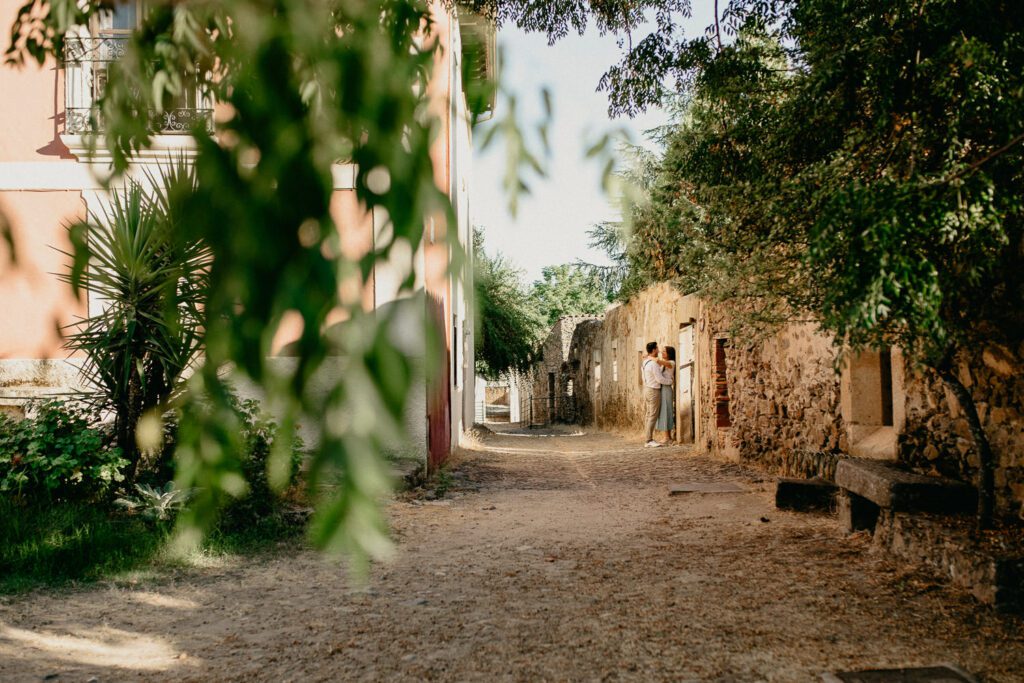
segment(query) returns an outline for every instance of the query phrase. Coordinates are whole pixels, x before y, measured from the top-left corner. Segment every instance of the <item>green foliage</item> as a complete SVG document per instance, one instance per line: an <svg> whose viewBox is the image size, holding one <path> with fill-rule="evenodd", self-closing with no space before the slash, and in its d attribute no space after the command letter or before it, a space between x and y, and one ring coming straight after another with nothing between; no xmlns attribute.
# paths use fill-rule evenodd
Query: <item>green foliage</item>
<svg viewBox="0 0 1024 683"><path fill-rule="evenodd" d="M434 488L433 493L438 498L443 498L447 493L454 482L449 471L445 468L442 468L437 472L434 483Z"/></svg>
<svg viewBox="0 0 1024 683"><path fill-rule="evenodd" d="M451 204L436 185L430 151L437 125L426 87L438 50L427 5L419 0L320 3L231 0L153 4L128 42L124 57L111 67L97 115L104 132L97 141L113 155L114 171L124 171L134 153L152 143L148 122L193 83L221 104L214 138L201 126L194 130L196 188L173 199L183 221L174 235L180 246L201 243L210 248L209 295L204 308L205 364L190 379L178 435L176 485L201 490L182 524L209 528L217 518L217 502L245 490L242 434L220 371L230 364L235 376L264 388L286 432L302 419L319 424L318 447L310 464L311 486L325 473L340 473L337 497L323 501L314 527L321 547L378 555L390 548L376 501L388 488L388 471L379 452L402 431L406 394L412 382L412 364L390 331L396 311L363 312L360 300L340 299L341 283L366 283L377 260L389 257L396 243L410 256L418 251L425 220L452 221ZM62 36L72 24L85 24L108 3L29 0L15 22L9 55L14 61L60 56ZM356 165L355 194L364 208L388 219L390 230L379 232L372 251L357 261L343 257L331 213L332 165L341 160ZM286 313L303 322L290 366L269 361L271 344ZM327 323L340 313L346 321L337 328L345 358L328 360ZM283 471L291 450L283 445L270 453L270 471ZM310 380L330 371L333 380L327 391L313 391ZM411 291L416 281L412 268L402 290Z"/></svg>
<svg viewBox="0 0 1024 683"><path fill-rule="evenodd" d="M183 373L192 367L202 347L202 312L206 299L206 278L210 255L200 240L182 241L175 236L185 229L172 197L193 192L196 180L189 166L180 160L164 168L151 193L138 182L129 180L123 190L111 192L109 209L90 213L90 221L69 228L76 248L69 271L61 276L81 296L86 292L105 301L96 314L72 325L65 347L85 355L82 376L93 392L89 397L98 410L113 410L117 443L129 461L128 479L133 482L141 453L135 435L140 418L150 411L162 412L173 395L180 390Z"/></svg>
<svg viewBox="0 0 1024 683"><path fill-rule="evenodd" d="M162 487L155 487L145 484L134 484L136 495L125 495L115 500L114 504L132 514L136 514L146 520L164 522L173 520L185 507L194 494L194 491L176 489L173 482L169 482Z"/></svg>
<svg viewBox="0 0 1024 683"><path fill-rule="evenodd" d="M282 433L276 422L263 412L258 401L249 399L244 401L233 401L235 411L239 419L244 450L241 459L241 471L247 485L246 492L225 505L220 514L218 525L220 529L235 530L249 526L280 511L282 501L279 491L292 486L296 483L303 456L303 442L297 433L289 437ZM282 444L288 449L289 459L273 464L287 468L283 472L273 473L267 470L271 463L271 453ZM272 479L278 485L272 486Z"/></svg>
<svg viewBox="0 0 1024 683"><path fill-rule="evenodd" d="M610 266L581 262L576 263L584 273L599 280L609 300L627 300L631 295L644 288L647 283L635 266L638 251L644 247L641 241L633 238L633 221L640 211L647 207L654 184L661 170L661 159L658 154L641 146L622 143L618 146L619 168L612 173L615 180L613 197L619 204L620 220L597 223L588 230L589 246L605 253L611 262ZM661 142L662 129L657 129L649 133L655 140Z"/></svg>
<svg viewBox="0 0 1024 683"><path fill-rule="evenodd" d="M611 298L600 277L577 265L571 264L556 265L542 268L542 279L534 282L529 295L547 325L552 325L564 316L579 315L594 315L602 313L610 302Z"/></svg>
<svg viewBox="0 0 1024 683"><path fill-rule="evenodd" d="M727 14L739 30L734 40L706 54L685 53L694 68L691 105L670 140L650 205L637 211L630 261L647 279L675 279L683 289L730 301L739 321L756 333L793 318L817 320L845 351L896 345L911 359L937 371L956 393L972 427L980 462L979 520L986 523L992 486L991 452L970 395L951 368L955 355L996 341L1016 350L1024 337L1024 275L1019 267L1024 241L1024 16L1017 4L998 0L970 1L806 0L776 4L753 0L731 2Z"/></svg>
<svg viewBox="0 0 1024 683"><path fill-rule="evenodd" d="M634 115L648 107L659 105L670 92L673 81L680 83L688 80L692 67L691 53L709 53L716 40L716 31L711 31L688 39L684 35L679 22L691 16L692 0L565 0L558 2L537 2L533 0L470 0L466 5L502 24L513 24L525 30L544 33L553 42L573 33L582 35L590 25L602 33L613 33L620 36L625 49L622 60L608 69L597 85L609 94L609 112L614 115ZM780 3L758 0L758 4L773 6Z"/></svg>
<svg viewBox="0 0 1024 683"><path fill-rule="evenodd" d="M56 505L36 503L21 505L7 497L0 495L0 594L16 593L43 586L61 586L73 582L117 579L130 571L151 573L190 562L193 556L175 557L165 552L172 537L170 522L157 519L158 515L118 514L102 504L71 501ZM294 543L300 528L280 515L271 515L241 529L213 528L198 552L203 556L251 553L278 546L283 542Z"/></svg>
<svg viewBox="0 0 1024 683"><path fill-rule="evenodd" d="M935 365L979 337L1015 344L1021 339L1022 280L1013 263L1022 255L1021 144L1024 139L1024 28L1021 13L1005 2L861 3L803 0L776 14L755 2L742 3L743 31L698 69L691 105L671 138L650 205L637 211L634 263L649 279L676 279L684 289L739 303L749 322L769 325L796 317L816 317L849 348L897 344L916 360Z"/></svg>
<svg viewBox="0 0 1024 683"><path fill-rule="evenodd" d="M19 505L5 496L0 496L0 594L24 591L42 585L61 585L71 581L91 581L131 569L151 559L167 539L169 529L156 526L138 518L113 518L105 507L83 502L64 502L59 505L37 503L27 506Z"/></svg>
<svg viewBox="0 0 1024 683"><path fill-rule="evenodd" d="M535 309L522 281L521 274L499 253L492 257L485 252L482 232L478 228L474 232L474 255L476 299L476 372L489 379L495 379L510 371L524 371L532 364L538 343L543 332L543 321Z"/></svg>
<svg viewBox="0 0 1024 683"><path fill-rule="evenodd" d="M56 501L89 500L102 496L123 480L128 461L122 457L120 449L111 445L110 435L104 428L93 426L97 420L96 414L59 401L44 402L35 407L33 417L21 420L0 413L0 497L21 500L41 500Z"/></svg>

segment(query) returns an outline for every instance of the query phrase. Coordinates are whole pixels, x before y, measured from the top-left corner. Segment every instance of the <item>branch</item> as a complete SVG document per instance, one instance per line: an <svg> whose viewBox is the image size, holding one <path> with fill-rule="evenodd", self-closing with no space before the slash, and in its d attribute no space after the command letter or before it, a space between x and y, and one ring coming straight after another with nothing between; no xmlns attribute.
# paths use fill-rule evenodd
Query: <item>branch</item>
<svg viewBox="0 0 1024 683"><path fill-rule="evenodd" d="M987 155L965 167L959 171L944 178L936 182L936 184L943 184L948 183L975 172L983 165L995 158L1003 154L1024 140L1024 132L1013 138L1007 143L1001 147L991 152Z"/></svg>

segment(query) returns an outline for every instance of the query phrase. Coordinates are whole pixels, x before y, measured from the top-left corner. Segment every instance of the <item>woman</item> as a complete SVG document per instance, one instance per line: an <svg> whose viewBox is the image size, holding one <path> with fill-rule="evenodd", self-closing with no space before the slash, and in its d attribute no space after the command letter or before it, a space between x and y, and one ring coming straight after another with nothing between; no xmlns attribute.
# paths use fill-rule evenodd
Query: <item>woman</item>
<svg viewBox="0 0 1024 683"><path fill-rule="evenodd" d="M657 360L664 377L674 382L662 385L660 410L655 430L666 432L665 443L674 441L673 435L675 428L674 391L675 351L674 347L666 346L662 349L662 356Z"/></svg>

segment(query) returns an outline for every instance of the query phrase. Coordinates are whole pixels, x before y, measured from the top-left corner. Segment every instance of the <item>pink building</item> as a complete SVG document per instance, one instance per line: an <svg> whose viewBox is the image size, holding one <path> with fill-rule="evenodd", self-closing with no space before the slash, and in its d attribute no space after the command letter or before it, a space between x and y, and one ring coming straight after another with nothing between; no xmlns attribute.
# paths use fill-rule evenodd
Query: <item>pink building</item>
<svg viewBox="0 0 1024 683"><path fill-rule="evenodd" d="M134 0L69 37L64 65L51 60L42 67L0 68L0 214L10 222L17 249L17 264L0 266L0 410L17 411L27 398L63 392L77 385L77 360L63 349L60 330L99 303L89 300L80 303L53 273L64 270L66 258L57 251L70 249L64 225L102 207L107 198L96 176L104 172L110 159L88 151L82 135L90 132L90 112L106 74L106 65L118 57L126 35L136 26L144 3ZM451 227L428 220L422 250L413 256L419 287L425 294L428 311L444 332L447 352L443 375L415 388L407 421L417 457L439 465L473 421L474 391L472 264L468 258L456 269L450 269L452 250L445 236L458 241L466 253L472 254L470 206L471 126L462 79L463 40L486 59L479 76L494 78L494 28L474 15L446 11L435 3L435 34L441 45L429 93L443 129L432 152L435 181L451 198L457 220ZM196 120L212 120L214 104L197 94L182 96L179 107L154 120L154 148L139 155L132 174L141 177L170 151L188 150L192 143L187 131ZM334 170L334 210L347 256L359 256L372 246L383 225L355 199L353 166L338 163ZM364 307L372 310L396 300L398 284L408 273L408 255L403 263L380 263L362 294ZM0 27L10 27L22 0L0 0Z"/></svg>

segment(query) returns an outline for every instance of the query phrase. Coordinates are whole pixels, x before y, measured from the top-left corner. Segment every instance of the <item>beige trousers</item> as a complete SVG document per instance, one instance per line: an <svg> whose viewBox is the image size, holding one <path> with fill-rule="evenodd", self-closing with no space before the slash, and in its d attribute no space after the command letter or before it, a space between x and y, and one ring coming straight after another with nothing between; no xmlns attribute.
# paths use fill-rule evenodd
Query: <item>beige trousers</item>
<svg viewBox="0 0 1024 683"><path fill-rule="evenodd" d="M644 386L644 400L646 411L646 442L653 439L654 428L660 413L660 389L654 389Z"/></svg>

